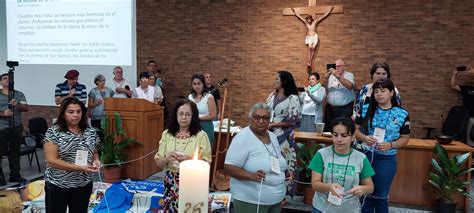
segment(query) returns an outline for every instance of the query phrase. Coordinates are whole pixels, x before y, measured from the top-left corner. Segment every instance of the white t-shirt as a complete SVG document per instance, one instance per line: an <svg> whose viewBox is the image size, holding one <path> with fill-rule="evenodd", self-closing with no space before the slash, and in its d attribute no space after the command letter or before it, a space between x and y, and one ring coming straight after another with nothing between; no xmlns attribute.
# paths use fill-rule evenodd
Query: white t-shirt
<svg viewBox="0 0 474 213"><path fill-rule="evenodd" d="M287 164L281 152L276 135L274 133L267 131L270 137L271 143L267 145L258 139L249 127L245 127L234 137L227 152L225 160L225 164L232 165L243 169L249 172L254 173L259 170L263 170L266 175L262 186L260 200L260 205L272 205L281 202L286 194L285 177L285 171L287 168ZM254 204L257 204L260 187L260 182L240 180L235 178L231 178L230 187L230 191L234 199ZM280 171L280 175L271 171L270 152L272 156L278 156Z"/></svg>
<svg viewBox="0 0 474 213"><path fill-rule="evenodd" d="M106 81L106 86L110 88L115 92L113 96L111 97L116 98L127 98L127 95L124 93L118 93L114 90L117 88L125 88L127 85L129 89L132 89L129 82L128 81L124 79L120 82L117 82L113 79L110 80Z"/></svg>

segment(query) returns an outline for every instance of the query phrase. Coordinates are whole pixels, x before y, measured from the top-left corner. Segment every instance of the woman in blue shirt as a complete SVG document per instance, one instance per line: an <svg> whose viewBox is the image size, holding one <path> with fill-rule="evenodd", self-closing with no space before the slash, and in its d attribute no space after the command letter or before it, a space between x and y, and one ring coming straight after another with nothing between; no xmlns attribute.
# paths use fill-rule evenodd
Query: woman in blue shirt
<svg viewBox="0 0 474 213"><path fill-rule="evenodd" d="M358 147L362 152L366 154L371 163L376 175L372 177L374 184L374 193L362 199L363 203L362 212L388 212L388 196L391 183L395 175L397 166L396 155L398 148L402 147L408 143L410 130L409 127L410 123L408 113L406 110L399 106L397 101L393 82L389 79L382 79L372 84L373 92L371 96L370 104L363 105L362 113L356 117L356 137L358 140Z"/></svg>

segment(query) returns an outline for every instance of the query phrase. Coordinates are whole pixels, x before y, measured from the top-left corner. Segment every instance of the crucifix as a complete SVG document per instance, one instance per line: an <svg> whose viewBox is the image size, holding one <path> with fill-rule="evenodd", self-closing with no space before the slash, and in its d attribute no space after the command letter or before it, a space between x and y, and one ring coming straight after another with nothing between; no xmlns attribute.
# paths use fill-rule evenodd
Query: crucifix
<svg viewBox="0 0 474 213"><path fill-rule="evenodd" d="M327 6L316 6L316 0L309 0L308 7L304 7L286 8L282 12L284 16L295 16L304 23L307 29L307 35L305 39L305 42L308 47L308 60L307 64L308 68L309 75L312 71L313 63L315 52L318 42L318 35L316 31L316 28L319 22L320 22L330 14L343 13L343 5ZM312 14L314 14L315 18L317 14L325 14L314 20ZM307 15L304 19L301 15L302 14Z"/></svg>

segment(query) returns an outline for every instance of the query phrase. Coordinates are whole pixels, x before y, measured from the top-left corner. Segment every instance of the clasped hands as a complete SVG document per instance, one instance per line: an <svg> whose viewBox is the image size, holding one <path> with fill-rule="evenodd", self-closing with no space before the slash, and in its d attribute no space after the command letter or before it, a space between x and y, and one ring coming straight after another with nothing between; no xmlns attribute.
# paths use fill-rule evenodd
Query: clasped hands
<svg viewBox="0 0 474 213"><path fill-rule="evenodd" d="M101 166L101 162L97 159L92 162L92 165L89 165L81 166L80 170L84 172L93 173L95 173L99 171Z"/></svg>
<svg viewBox="0 0 474 213"><path fill-rule="evenodd" d="M380 143L378 143L376 138L372 136L366 136L364 142L369 146L373 146L374 144L376 148L381 151L390 151L388 150L392 149L392 145L389 143L384 143L386 142Z"/></svg>
<svg viewBox="0 0 474 213"><path fill-rule="evenodd" d="M353 188L346 192L338 193L338 189L344 188L338 184L334 183L327 183L331 186L329 186L329 191L334 195L340 198L341 198L346 194L351 194L355 196L360 197L364 195L365 194L364 191L363 186L357 185L356 184Z"/></svg>

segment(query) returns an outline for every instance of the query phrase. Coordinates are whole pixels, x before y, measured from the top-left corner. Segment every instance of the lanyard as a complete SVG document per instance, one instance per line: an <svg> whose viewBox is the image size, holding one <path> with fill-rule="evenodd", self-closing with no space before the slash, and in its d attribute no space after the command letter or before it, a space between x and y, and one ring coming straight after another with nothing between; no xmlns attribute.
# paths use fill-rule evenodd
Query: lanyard
<svg viewBox="0 0 474 213"><path fill-rule="evenodd" d="M271 141L270 139L270 143L273 148L275 152L275 158L278 158L278 154L274 145ZM273 156L269 149L268 149L266 144L264 143L262 143L266 149L270 156Z"/></svg>
<svg viewBox="0 0 474 213"><path fill-rule="evenodd" d="M334 175L334 169L335 165L334 162L335 155L334 157L335 150L331 150L333 151L332 156L332 168L331 179L331 183L334 183L333 177ZM351 152L349 155L346 165L343 178L343 182L342 187L344 188L346 176L347 168L348 168L348 164L350 160L350 158L352 154L352 149Z"/></svg>

